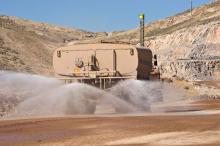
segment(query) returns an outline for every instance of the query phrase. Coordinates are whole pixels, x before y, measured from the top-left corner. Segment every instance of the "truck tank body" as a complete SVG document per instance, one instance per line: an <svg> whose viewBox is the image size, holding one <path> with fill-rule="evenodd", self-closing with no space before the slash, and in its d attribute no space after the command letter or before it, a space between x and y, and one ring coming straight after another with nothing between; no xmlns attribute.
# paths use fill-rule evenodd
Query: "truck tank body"
<svg viewBox="0 0 220 146"><path fill-rule="evenodd" d="M107 80L112 82L112 80L131 79L149 79L150 73L152 70L152 54L151 50L143 47L135 47L131 45L117 44L111 44L101 43L99 44L82 44L63 47L56 49L53 55L53 65L56 76L61 79L66 80L76 80L81 82L85 82L90 84L94 84L98 82L100 84L100 88L107 88L105 87Z"/></svg>
<svg viewBox="0 0 220 146"><path fill-rule="evenodd" d="M116 76L136 78L147 78L152 70L152 54L150 50L145 48L136 48L130 45L114 44L83 44L79 45L74 45L60 48L56 50L53 55L53 65L56 75L62 76L77 77L79 78L84 77L88 77L93 78L107 76Z"/></svg>

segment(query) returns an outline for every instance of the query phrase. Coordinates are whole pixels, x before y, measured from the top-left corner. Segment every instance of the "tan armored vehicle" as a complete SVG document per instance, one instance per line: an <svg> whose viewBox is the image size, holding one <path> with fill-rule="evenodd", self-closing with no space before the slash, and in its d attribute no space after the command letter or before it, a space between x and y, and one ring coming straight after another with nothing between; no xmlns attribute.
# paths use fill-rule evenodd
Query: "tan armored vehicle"
<svg viewBox="0 0 220 146"><path fill-rule="evenodd" d="M101 87L103 87L115 80L125 79L129 78L130 79L149 79L150 73L152 70L152 54L150 50L142 47L135 47L130 45L118 44L111 44L102 43L98 44L86 44L74 45L60 48L55 51L53 57L53 66L56 74L59 78L76 80L93 84L99 83Z"/></svg>

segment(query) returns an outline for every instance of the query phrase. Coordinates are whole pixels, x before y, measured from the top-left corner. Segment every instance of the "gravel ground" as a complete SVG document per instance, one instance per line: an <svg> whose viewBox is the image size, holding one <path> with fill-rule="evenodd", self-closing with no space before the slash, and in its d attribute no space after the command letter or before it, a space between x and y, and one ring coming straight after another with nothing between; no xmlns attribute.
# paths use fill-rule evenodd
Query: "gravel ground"
<svg viewBox="0 0 220 146"><path fill-rule="evenodd" d="M42 118L25 119L3 120L0 121L0 144L5 146L9 145L28 146L32 145L47 146L91 146L105 145L112 146L117 146L121 145L126 146L201 146L216 146L220 145L220 111L219 113L220 105L220 101L198 101L191 104L198 107L199 111L181 111L169 113L141 115L113 115L79 116L72 117Z"/></svg>

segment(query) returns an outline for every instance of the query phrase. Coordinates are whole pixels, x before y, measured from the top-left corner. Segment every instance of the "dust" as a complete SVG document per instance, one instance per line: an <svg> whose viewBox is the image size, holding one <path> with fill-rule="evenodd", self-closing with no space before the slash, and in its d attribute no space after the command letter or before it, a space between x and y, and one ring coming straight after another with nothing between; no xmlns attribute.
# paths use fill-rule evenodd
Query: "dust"
<svg viewBox="0 0 220 146"><path fill-rule="evenodd" d="M37 75L28 74L5 71L0 71L0 100L5 102L0 102L0 107L10 107L5 113L4 117L22 117L45 116L61 116L68 115L91 114L95 114L97 106L103 105L112 107L114 109L114 113L142 113L153 112L151 106L157 103L165 102L170 100L174 101L175 100L186 99L185 95L169 85L165 83L148 81L128 80L120 82L110 89L111 90L106 91L84 84L77 83L65 84L61 81L56 79Z"/></svg>

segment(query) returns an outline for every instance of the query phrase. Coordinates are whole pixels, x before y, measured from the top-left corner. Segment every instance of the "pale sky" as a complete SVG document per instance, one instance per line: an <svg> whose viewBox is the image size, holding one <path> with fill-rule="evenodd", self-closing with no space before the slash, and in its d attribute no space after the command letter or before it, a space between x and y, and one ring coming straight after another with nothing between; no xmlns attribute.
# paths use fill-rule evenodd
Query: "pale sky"
<svg viewBox="0 0 220 146"><path fill-rule="evenodd" d="M39 22L44 22L57 25L70 27L82 29L92 31L105 31L109 32L111 31L126 30L134 28L138 25L138 13L145 13L146 17L146 22L150 22L159 19L165 18L186 10L190 8L190 0L0 0L0 14L3 15L16 16L21 18L28 19ZM201 5L210 1L211 0L193 0L194 7Z"/></svg>

